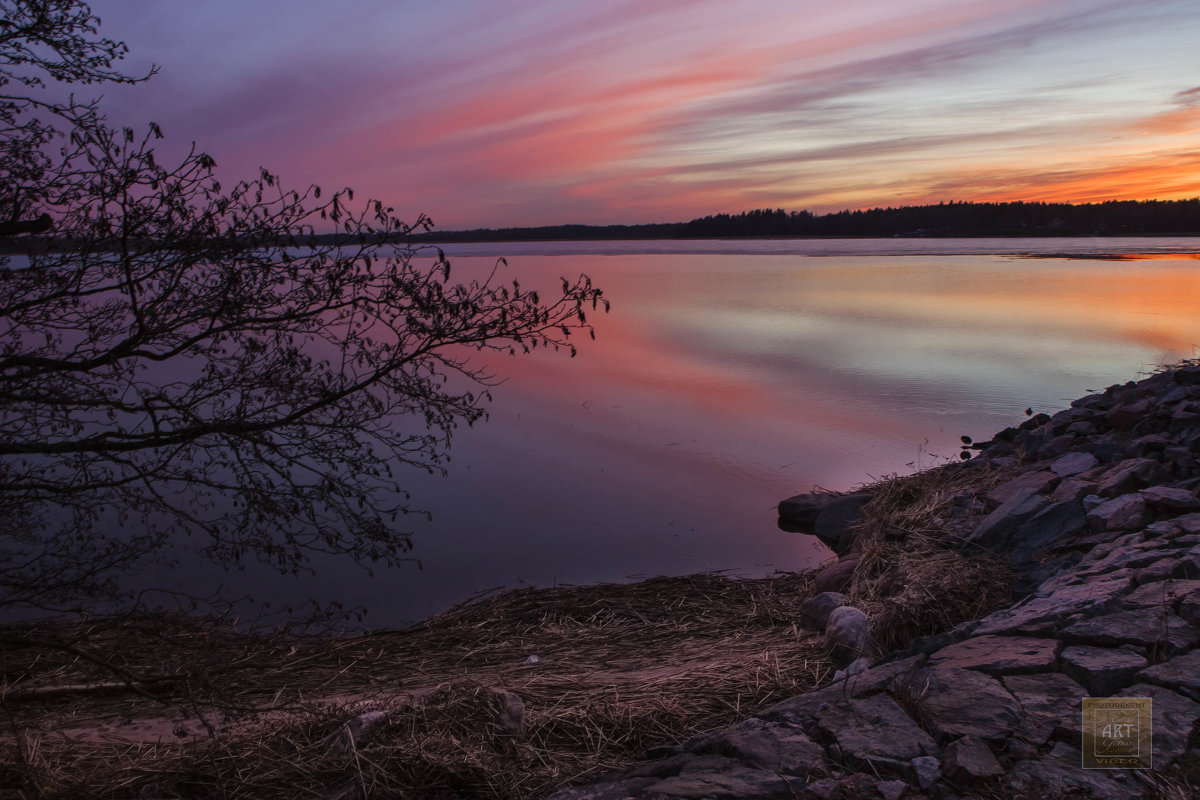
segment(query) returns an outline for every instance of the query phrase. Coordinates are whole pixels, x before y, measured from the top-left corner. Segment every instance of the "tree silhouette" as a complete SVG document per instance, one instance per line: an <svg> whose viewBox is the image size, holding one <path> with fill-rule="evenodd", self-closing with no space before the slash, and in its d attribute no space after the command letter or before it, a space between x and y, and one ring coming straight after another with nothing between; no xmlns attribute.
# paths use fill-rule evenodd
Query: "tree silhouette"
<svg viewBox="0 0 1200 800"><path fill-rule="evenodd" d="M140 82L113 69L125 45L97 36L98 20L81 0L0 0L0 234L10 256L0 256L0 604L62 609L121 596L117 576L150 558L168 558L178 536L195 536L209 557L226 565L255 557L282 571L305 570L313 552L341 553L365 562L397 560L411 544L397 521L412 508L402 485L403 467L442 470L452 430L482 417L491 378L476 362L478 351L528 352L538 346L575 351L568 338L588 325L585 311L609 304L585 276L562 283L561 294L545 302L534 292L491 276L455 284L445 256L404 245L407 234L432 227L427 217L405 225L380 201L355 204L351 191L289 190L269 171L225 189L215 177L213 159L194 149L173 163L161 164L154 148L162 132L152 123L144 134L107 125L96 102L53 102L45 82ZM339 237L315 236L335 227Z"/></svg>

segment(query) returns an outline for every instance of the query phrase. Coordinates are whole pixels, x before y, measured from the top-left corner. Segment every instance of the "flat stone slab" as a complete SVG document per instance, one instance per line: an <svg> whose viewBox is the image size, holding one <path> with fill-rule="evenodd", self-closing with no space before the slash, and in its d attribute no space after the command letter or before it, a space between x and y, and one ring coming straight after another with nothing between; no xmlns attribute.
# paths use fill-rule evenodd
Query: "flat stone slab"
<svg viewBox="0 0 1200 800"><path fill-rule="evenodd" d="M1149 518L1145 500L1139 494L1120 494L1098 505L1086 513L1087 522L1093 531L1129 531L1137 529L1145 525Z"/></svg>
<svg viewBox="0 0 1200 800"><path fill-rule="evenodd" d="M1045 596L1035 595L1008 609L998 611L984 618L974 630L976 636L996 633L1056 630L1061 620L1073 614L1095 612L1117 606L1122 595L1131 587L1128 575L1116 575L1110 578L1103 578L1074 585L1064 586Z"/></svg>
<svg viewBox="0 0 1200 800"><path fill-rule="evenodd" d="M1190 733L1200 718L1200 704L1178 693L1156 685L1141 683L1132 686L1118 693L1117 697L1150 697L1152 701L1153 753L1153 767L1158 770L1185 753Z"/></svg>
<svg viewBox="0 0 1200 800"><path fill-rule="evenodd" d="M756 718L750 718L733 726L689 742L683 749L698 754L713 754L735 759L746 767L791 775L825 774L826 768L824 749L808 737L799 725L777 722L769 722Z"/></svg>
<svg viewBox="0 0 1200 800"><path fill-rule="evenodd" d="M1097 466L1100 461L1091 453L1077 451L1062 456L1054 460L1050 465L1051 472L1060 477L1068 477L1082 473Z"/></svg>
<svg viewBox="0 0 1200 800"><path fill-rule="evenodd" d="M968 736L989 740L1003 739L1019 727L1023 717L1020 704L997 679L975 670L927 667L915 673L903 689L893 689L893 695L905 696L905 702L916 710L925 728L944 740Z"/></svg>
<svg viewBox="0 0 1200 800"><path fill-rule="evenodd" d="M875 695L832 705L817 714L817 722L821 731L833 739L841 750L842 756L856 766L868 770L881 767L890 772L911 767L911 760L920 756L936 755L938 751L934 740L923 730L887 695Z"/></svg>
<svg viewBox="0 0 1200 800"><path fill-rule="evenodd" d="M1002 551L1015 531L1024 523L1048 506L1050 501L1031 488L1026 487L1019 490L982 520L974 530L967 535L967 540L980 547L998 551Z"/></svg>
<svg viewBox="0 0 1200 800"><path fill-rule="evenodd" d="M1124 598L1120 604L1126 609L1147 608L1155 607L1160 608L1173 608L1181 599L1194 592L1200 592L1200 580L1172 579L1143 584Z"/></svg>
<svg viewBox="0 0 1200 800"><path fill-rule="evenodd" d="M1162 475L1163 467L1158 462L1147 458L1132 458L1114 464L1098 480L1098 495L1106 498L1122 495L1152 484Z"/></svg>
<svg viewBox="0 0 1200 800"><path fill-rule="evenodd" d="M986 743L979 739L967 736L950 743L943 751L943 770L947 777L956 782L967 782L994 777L1003 773L1003 769Z"/></svg>
<svg viewBox="0 0 1200 800"><path fill-rule="evenodd" d="M1062 672L1082 685L1092 696L1101 697L1107 696L1132 682L1134 678L1148 663L1145 657L1123 649L1078 645L1065 648L1061 654Z"/></svg>
<svg viewBox="0 0 1200 800"><path fill-rule="evenodd" d="M1026 472L1012 479L993 488L988 494L988 498L996 504L1004 504L1023 491L1029 490L1036 494L1044 494L1050 491L1058 484L1061 474L1050 471L1039 471L1035 472ZM1093 466L1095 465L1093 456Z"/></svg>
<svg viewBox="0 0 1200 800"><path fill-rule="evenodd" d="M1052 639L1028 637L986 635L971 638L944 648L932 654L929 661L929 667L975 669L992 675L1051 671L1056 663L1060 644Z"/></svg>
<svg viewBox="0 0 1200 800"><path fill-rule="evenodd" d="M789 778L764 770L741 769L722 773L702 772L683 774L660 781L644 788L643 796L657 798L710 798L714 800L736 800L747 798L755 800L793 800L806 781L802 778Z"/></svg>
<svg viewBox="0 0 1200 800"><path fill-rule="evenodd" d="M1146 502L1152 506L1181 512L1200 510L1200 498L1185 489L1166 486L1152 486L1138 492Z"/></svg>
<svg viewBox="0 0 1200 800"><path fill-rule="evenodd" d="M1057 673L1006 676L1001 680L1004 686L1020 704L1024 719L1014 735L1021 739L1039 747L1049 741L1060 727L1059 723L1065 712L1074 709L1081 713L1082 709L1081 700L1088 695L1088 691L1068 676Z"/></svg>
<svg viewBox="0 0 1200 800"><path fill-rule="evenodd" d="M1200 650L1194 650L1184 654L1176 656L1165 662L1143 670L1138 677L1150 682L1173 688L1181 687L1200 693Z"/></svg>
<svg viewBox="0 0 1200 800"><path fill-rule="evenodd" d="M1062 630L1062 637L1068 641L1094 645L1110 645L1131 644L1148 647L1165 644L1175 651L1186 649L1200 640L1200 632L1172 612L1153 608L1145 608L1117 612L1082 620Z"/></svg>
<svg viewBox="0 0 1200 800"><path fill-rule="evenodd" d="M856 698L880 692L889 687L894 681L903 679L925 664L927 658L923 653L906 658L888 662L848 677L843 681L836 681L824 687L780 702L762 711L758 715L766 719L798 720L815 718L822 706L831 705L837 701Z"/></svg>
<svg viewBox="0 0 1200 800"><path fill-rule="evenodd" d="M1055 798L1082 796L1098 798L1102 800L1129 800L1140 795L1140 791L1136 793L1128 780L1117 780L1113 770L1081 769L1082 755L1080 750L1060 742L1056 744L1051 752L1044 758L1018 761L1010 771L1005 784L1013 796Z"/></svg>

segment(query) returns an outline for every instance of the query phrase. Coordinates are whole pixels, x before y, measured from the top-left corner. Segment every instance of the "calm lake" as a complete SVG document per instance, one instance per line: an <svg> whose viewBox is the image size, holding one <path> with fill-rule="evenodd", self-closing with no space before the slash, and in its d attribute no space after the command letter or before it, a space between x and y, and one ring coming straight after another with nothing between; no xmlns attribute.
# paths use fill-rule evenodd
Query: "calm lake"
<svg viewBox="0 0 1200 800"><path fill-rule="evenodd" d="M595 315L597 341L580 340L580 355L493 356L488 364L507 381L495 389L489 420L456 435L448 478L412 474L413 501L432 512L434 520L407 519L421 563L367 576L361 568L342 561L322 562L317 578L285 579L250 570L218 576L226 588L276 603L336 600L370 610L363 624L388 627L415 621L492 587L577 584L716 570L749 576L813 567L830 554L812 539L777 529L775 507L780 498L818 486L836 490L957 458L961 434L982 438L1025 419L1024 410L1056 412L1075 397L1197 354L1200 336L1200 239L929 239L503 243L446 247L457 278L489 269L499 255L509 259L500 276L551 295L560 277L588 273L612 301L612 313Z"/></svg>

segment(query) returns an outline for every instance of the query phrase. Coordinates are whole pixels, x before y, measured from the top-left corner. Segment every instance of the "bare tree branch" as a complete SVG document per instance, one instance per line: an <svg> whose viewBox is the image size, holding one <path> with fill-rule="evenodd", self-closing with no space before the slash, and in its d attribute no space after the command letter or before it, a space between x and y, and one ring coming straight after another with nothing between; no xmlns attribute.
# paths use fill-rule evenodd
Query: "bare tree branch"
<svg viewBox="0 0 1200 800"><path fill-rule="evenodd" d="M213 159L194 148L176 162L162 164L155 148L163 133L152 123L143 134L107 126L95 102L55 103L39 95L44 80L139 82L112 69L125 45L95 36L97 20L79 0L0 0L0 221L0 235L19 255L0 256L0 603L58 608L119 595L115 576L150 559L168 557L179 536L199 536L209 557L227 565L253 557L286 572L305 570L312 552L342 553L364 562L395 562L410 548L398 518L414 510L403 487L404 467L441 471L453 430L481 419L492 378L477 362L479 351L526 353L538 347L575 351L571 334L587 328L587 307L608 309L602 294L584 275L547 300L497 275L452 284L450 264L441 253L405 246L406 235L433 225L425 216L406 224L380 201L356 202L348 189L323 197L320 189L289 190L269 171L225 189L215 177ZM49 228L52 239L29 235Z"/></svg>

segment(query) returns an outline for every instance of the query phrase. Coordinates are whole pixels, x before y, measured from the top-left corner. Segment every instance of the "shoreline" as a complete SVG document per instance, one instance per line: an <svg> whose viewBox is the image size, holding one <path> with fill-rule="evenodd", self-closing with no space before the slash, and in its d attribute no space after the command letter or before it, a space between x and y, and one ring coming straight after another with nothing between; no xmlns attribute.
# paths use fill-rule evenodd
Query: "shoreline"
<svg viewBox="0 0 1200 800"><path fill-rule="evenodd" d="M1200 657L1200 467L1190 446L1200 432L1200 368L1190 364L1076 400L1069 409L1002 431L972 459L791 504L840 558L814 571L751 580L705 575L586 587L514 590L466 604L408 629L329 637L239 632L226 621L148 616L6 627L5 681L0 703L10 715L0 759L17 785L45 796L158 794L175 797L196 779L231 796L293 797L302 791L347 798L373 791L391 796L608 798L707 797L956 797L971 791L1052 796L1072 786L1103 797L1115 786L1134 798L1150 784L1131 771L1123 781L1073 767L1078 692L1146 686L1155 696L1155 779L1181 786L1200 784L1195 730L1200 698L1185 668ZM1162 642L1120 616L1151 613L1168 620ZM73 649L11 645L17 638L58 641ZM118 680L99 663L80 662L80 651L138 680Z"/></svg>

